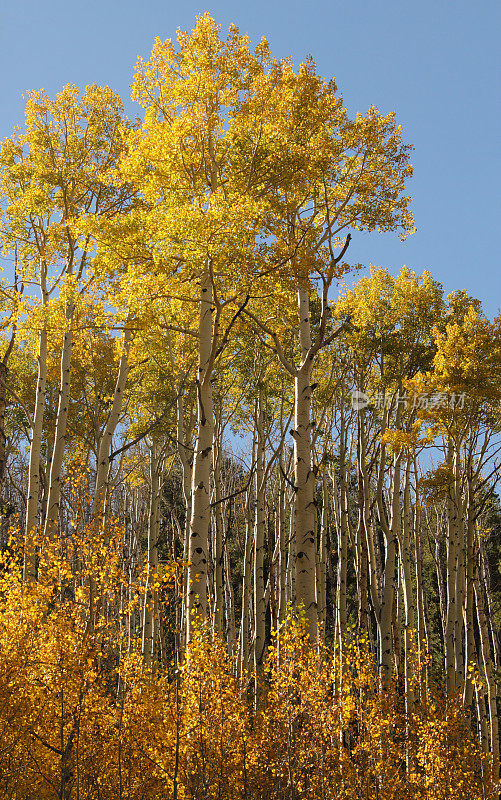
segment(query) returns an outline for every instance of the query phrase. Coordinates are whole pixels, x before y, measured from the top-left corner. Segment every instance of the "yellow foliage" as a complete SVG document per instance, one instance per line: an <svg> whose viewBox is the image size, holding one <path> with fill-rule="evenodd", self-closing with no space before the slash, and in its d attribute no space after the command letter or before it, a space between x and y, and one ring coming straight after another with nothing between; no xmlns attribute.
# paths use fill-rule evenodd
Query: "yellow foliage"
<svg viewBox="0 0 501 800"><path fill-rule="evenodd" d="M246 678L238 684L224 644L200 623L182 664L169 664L152 672L145 668L137 642L127 642L117 616L112 624L105 609L115 607L121 592L118 565L122 533L112 530L105 560L91 531L74 540L72 552L64 552L59 544L41 542L40 582L23 586L19 578L15 542L11 541L11 556L4 559L0 588L0 786L4 797L49 799L55 797L112 800L121 797L146 800L162 797L214 800L285 800L290 797L329 800L358 797L382 800L494 800L496 794L488 779L488 758L480 754L467 728L459 702L425 685L415 670L417 702L408 717L396 685L382 693L377 670L364 642L347 641L342 663L336 653L310 645L303 619L289 618L270 649L257 711L253 709ZM94 605L90 607L89 577L94 579ZM75 584L75 556L80 560L80 580ZM137 604L142 587L136 586L131 604ZM174 573L171 569L161 582L168 585Z"/></svg>

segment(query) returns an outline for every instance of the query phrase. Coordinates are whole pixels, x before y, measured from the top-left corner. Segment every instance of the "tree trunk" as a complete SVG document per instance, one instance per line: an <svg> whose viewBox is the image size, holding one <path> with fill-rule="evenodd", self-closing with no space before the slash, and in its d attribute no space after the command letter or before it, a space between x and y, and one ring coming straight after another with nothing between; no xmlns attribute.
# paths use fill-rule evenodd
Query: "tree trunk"
<svg viewBox="0 0 501 800"><path fill-rule="evenodd" d="M384 465L384 447L382 447L378 481L378 514L385 541L384 583L380 608L379 633L380 647L380 663L381 679L383 687L388 686L392 673L394 655L392 637L392 621L396 584L396 557L400 528L400 480L401 454L395 454L393 463L391 514L391 520L389 525L386 516L382 494L382 485Z"/></svg>
<svg viewBox="0 0 501 800"><path fill-rule="evenodd" d="M336 601L337 617L337 641L341 662L343 659L344 645L347 633L347 574L348 552L348 493L346 469L346 429L344 409L341 409L341 417L339 451L339 467L338 506L337 567Z"/></svg>
<svg viewBox="0 0 501 800"><path fill-rule="evenodd" d="M457 548L458 516L454 477L451 478L447 500L447 596L445 642L445 666L447 691L452 694L456 687L456 644L457 622L456 595L457 582L456 578L457 572ZM452 447L449 445L448 460L450 471L453 476Z"/></svg>
<svg viewBox="0 0 501 800"><path fill-rule="evenodd" d="M497 701L496 682L491 655L488 625L485 609L482 586L480 584L477 565L474 572L474 584L477 612L477 616L483 667L487 686L487 693L489 716L490 742L490 750L492 758L492 775L495 782L499 781L500 763L500 754L499 731L497 709Z"/></svg>
<svg viewBox="0 0 501 800"><path fill-rule="evenodd" d="M466 545L466 584L465 607L465 678L463 694L463 702L466 708L472 706L474 695L474 685L468 667L476 664L476 650L474 628L474 616L473 612L474 602L474 587L473 583L474 573L474 562L475 556L474 552L475 532L474 506L473 497L474 493L471 480L469 476L467 490L467 503L466 514L467 522Z"/></svg>
<svg viewBox="0 0 501 800"><path fill-rule="evenodd" d="M242 595L241 621L240 630L239 676L243 681L249 670L249 632L250 628L249 609L252 582L253 526L252 506L251 497L251 489L249 489L246 506L244 563L243 564Z"/></svg>
<svg viewBox="0 0 501 800"><path fill-rule="evenodd" d="M198 338L199 350L199 360L197 380L197 433L192 478L192 508L189 532L186 628L187 628L187 643L191 641L193 619L194 615L205 617L207 610L207 583L208 549L211 505L210 498L210 481L212 461L214 428L212 387L211 382L211 356L213 340L213 325L212 321L213 291L209 270L206 266L201 276L201 286Z"/></svg>
<svg viewBox="0 0 501 800"><path fill-rule="evenodd" d="M28 477L28 492L25 527L24 581L31 581L36 579L36 552L34 542L34 536L37 523L40 486L41 452L46 395L47 369L47 330L44 326L40 332L39 341L38 370L35 405L29 460ZM47 294L42 290L43 305L47 303Z"/></svg>
<svg viewBox="0 0 501 800"><path fill-rule="evenodd" d="M7 389L6 385L8 373L8 367L2 360L0 363L0 492L2 488L5 470L6 454L6 443L7 441L5 431L5 415L7 404Z"/></svg>
<svg viewBox="0 0 501 800"><path fill-rule="evenodd" d="M215 500L213 534L214 585L213 629L216 633L222 633L223 629L224 602L223 589L223 522L221 498L221 442L218 442L217 450L215 454L214 475L214 490Z"/></svg>
<svg viewBox="0 0 501 800"><path fill-rule="evenodd" d="M322 474L322 511L320 525L318 564L318 575L317 598L320 641L325 641L327 607L326 585L327 575L327 567L328 549L327 545L328 537L329 505L328 476L326 465L324 466Z"/></svg>
<svg viewBox="0 0 501 800"><path fill-rule="evenodd" d="M426 657L429 652L431 652L426 613L424 584L423 575L423 565L421 519L421 513L418 495L416 499L414 515L414 537L415 557L416 595L417 619L417 633L418 665L420 669L424 666L425 676L425 689L426 693L425 700L427 699L427 694L429 667ZM417 487L417 467L415 471Z"/></svg>
<svg viewBox="0 0 501 800"><path fill-rule="evenodd" d="M279 503L278 526L279 548L279 587L278 592L279 596L278 609L278 621L280 626L284 622L286 615L286 595L287 591L286 587L287 579L287 540L286 517L286 487L285 480L281 474L279 484Z"/></svg>
<svg viewBox="0 0 501 800"><path fill-rule="evenodd" d="M143 612L142 654L147 665L151 667L155 650L156 627L155 622L156 590L151 587L155 572L158 568L158 550L159 516L161 459L157 451L158 444L153 441L150 446L150 499L148 519L147 556L147 571Z"/></svg>
<svg viewBox="0 0 501 800"><path fill-rule="evenodd" d="M316 541L314 492L315 488L315 478L312 467L311 422L311 375L313 356L308 355L311 347L311 336L308 292L300 287L298 294L299 334L302 358L302 364L295 377L295 420L294 443L295 485L296 499L295 508L296 530L296 600L298 608L302 607L307 620L309 634L311 641L318 641L317 601L315 591Z"/></svg>
<svg viewBox="0 0 501 800"><path fill-rule="evenodd" d="M132 337L131 330L125 330L121 357L119 364L112 405L98 446L96 477L94 500L94 518L96 522L102 517L106 500L111 449L113 437L120 418L125 388L129 371L129 354Z"/></svg>
<svg viewBox="0 0 501 800"><path fill-rule="evenodd" d="M405 473L402 541L401 564L401 576L403 592L404 610L404 651L405 655L404 670L406 705L406 710L409 715L413 712L415 699L413 686L414 682L413 665L414 660L412 650L413 635L415 631L415 608L411 574L411 535L412 525L410 503L410 481L411 461L408 457Z"/></svg>
<svg viewBox="0 0 501 800"><path fill-rule="evenodd" d="M265 647L265 625L266 613L264 573L265 531L266 524L264 475L265 471L265 443L264 420L264 390L260 380L259 385L259 392L256 407L256 430L257 434L256 453L256 497L254 531L254 668L257 676L261 671Z"/></svg>
<svg viewBox="0 0 501 800"><path fill-rule="evenodd" d="M228 652L231 659L233 659L235 652L236 635L235 616L235 607L229 551L227 541L223 546L224 569L225 581L224 579L225 595L226 624Z"/></svg>
<svg viewBox="0 0 501 800"><path fill-rule="evenodd" d="M70 308L67 315L68 330L64 333L61 357L59 398L53 447L50 463L48 494L46 510L44 532L46 536L53 536L57 528L59 514L61 490L61 474L66 440L67 422L69 410L70 392L70 375L73 340L72 322L73 308Z"/></svg>
<svg viewBox="0 0 501 800"><path fill-rule="evenodd" d="M188 603L187 595L188 587L188 568L189 534L192 505L191 501L192 487L192 473L193 459L190 448L187 443L186 438L184 418L184 402L181 389L177 398L176 410L177 440L177 449L182 469L183 493L185 505L185 522L183 532L182 595L181 612L181 628L180 637L184 647L187 636L186 622Z"/></svg>

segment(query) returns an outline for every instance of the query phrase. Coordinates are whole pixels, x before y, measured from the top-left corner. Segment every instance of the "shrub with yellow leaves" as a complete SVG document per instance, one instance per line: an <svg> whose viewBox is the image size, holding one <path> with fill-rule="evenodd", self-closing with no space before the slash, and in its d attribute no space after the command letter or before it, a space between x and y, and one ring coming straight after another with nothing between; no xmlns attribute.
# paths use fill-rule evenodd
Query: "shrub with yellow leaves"
<svg viewBox="0 0 501 800"><path fill-rule="evenodd" d="M159 659L151 669L142 658L140 635L127 637L124 621L140 611L145 579L143 574L124 596L124 579L119 567L124 531L110 523L106 552L99 544L95 526L82 529L68 542L39 539L39 581L23 584L20 577L22 556L14 535L3 559L0 583L0 787L1 797L76 800L152 800L163 797L179 800L301 800L352 800L494 800L497 791L490 778L488 755L481 753L469 730L459 698L444 695L439 686L423 686L419 664L415 667L415 704L406 714L404 697L395 681L382 691L377 667L364 640L347 640L342 653L310 643L304 616L290 616L275 636L261 680L257 709L248 676L240 683L222 638L201 622L194 623L194 635L181 663ZM175 568L164 567L161 581L168 591Z"/></svg>

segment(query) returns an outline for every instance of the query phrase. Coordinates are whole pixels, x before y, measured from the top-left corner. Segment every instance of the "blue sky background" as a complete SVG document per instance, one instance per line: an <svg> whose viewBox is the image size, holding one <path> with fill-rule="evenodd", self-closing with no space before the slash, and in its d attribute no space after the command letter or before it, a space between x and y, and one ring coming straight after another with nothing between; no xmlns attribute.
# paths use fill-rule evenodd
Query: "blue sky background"
<svg viewBox="0 0 501 800"><path fill-rule="evenodd" d="M52 95L69 81L80 86L94 82L109 85L127 100L133 67L139 54L148 57L154 37L173 38L177 27L192 29L196 14L209 10L225 29L233 21L256 43L264 33L276 57L292 55L296 63L311 53L324 77L335 77L351 114L375 103L383 113L395 109L406 140L414 145L414 177L409 185L418 232L402 244L396 235L354 235L349 254L352 261L387 266L395 273L405 264L420 273L426 268L449 289L464 288L482 300L489 316L499 313L501 305L500 222L500 168L501 114L499 84L501 72L501 3L497 0L399 0L351 0L344 2L277 0L232 3L221 0L175 3L170 0L68 0L2 0L0 11L0 65L2 84L0 111L0 137L8 136L23 119L23 91L44 87Z"/></svg>

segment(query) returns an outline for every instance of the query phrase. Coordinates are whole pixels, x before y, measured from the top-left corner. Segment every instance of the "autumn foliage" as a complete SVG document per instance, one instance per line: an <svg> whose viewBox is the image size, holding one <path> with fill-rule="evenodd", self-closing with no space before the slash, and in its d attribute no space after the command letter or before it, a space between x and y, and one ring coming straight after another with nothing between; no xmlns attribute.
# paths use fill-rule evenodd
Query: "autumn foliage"
<svg viewBox="0 0 501 800"><path fill-rule="evenodd" d="M28 94L24 124L0 144L0 249L10 265L0 283L0 800L65 800L495 800L500 787L499 678L501 671L501 506L497 492L501 471L501 317L487 319L480 302L461 289L448 294L431 274L372 266L356 281L350 241L363 233L413 235L414 222L408 190L412 150L394 113L371 107L350 117L334 78L323 78L310 56L301 64L273 57L264 38L256 46L232 24L226 35L207 12L173 40L156 39L150 57L135 64L131 97L141 116L127 119L122 101L108 86L65 87L52 99L42 89Z"/></svg>
<svg viewBox="0 0 501 800"><path fill-rule="evenodd" d="M487 758L481 755L469 731L459 701L445 697L438 686L425 686L416 669L416 704L411 714L406 716L401 692L396 684L381 692L377 668L363 641L351 639L341 661L335 651L310 645L304 619L291 616L275 636L268 654L257 709L249 688L251 675L237 681L233 663L221 638L199 626L183 661L150 671L145 667L139 640L128 648L116 611L122 601L117 559L95 559L96 541L76 537L66 552L45 542L40 567L44 579L26 586L21 583L15 539L2 566L0 620L0 789L4 798L152 799L161 797L232 800L266 798L406 798L446 800L495 797ZM108 554L118 553L123 542L118 529L109 540ZM89 581L95 586L93 624L89 626ZM172 592L174 568L161 582L166 594ZM132 606L140 600L140 585L131 599ZM81 566L75 576L75 558ZM121 608L130 615L131 605Z"/></svg>

